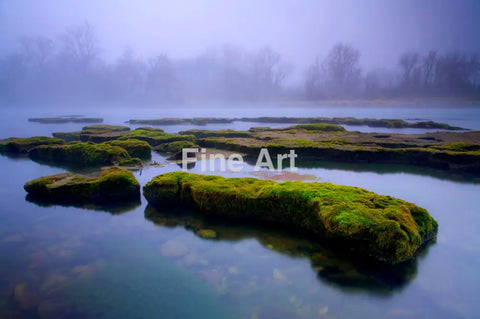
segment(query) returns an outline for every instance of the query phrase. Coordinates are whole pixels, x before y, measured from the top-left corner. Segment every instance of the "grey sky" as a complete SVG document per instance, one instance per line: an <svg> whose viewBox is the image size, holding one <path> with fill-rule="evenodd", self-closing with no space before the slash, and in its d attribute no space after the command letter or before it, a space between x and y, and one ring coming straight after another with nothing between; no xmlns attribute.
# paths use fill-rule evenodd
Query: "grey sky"
<svg viewBox="0 0 480 319"><path fill-rule="evenodd" d="M119 56L127 44L141 56L146 57L165 52L172 57L188 57L227 43L233 44L245 49L258 49L267 45L280 52L300 70L312 62L317 54L323 55L335 43L341 41L350 43L361 50L361 64L366 68L393 67L401 53L410 50L422 52L434 47L442 52L453 50L480 51L480 1L452 0L425 0L379 1L367 0L333 1L255 0L153 1L85 0L81 1L65 0L22 0L14 1L0 0L0 33L1 41L0 54L16 49L18 37L25 35L43 35L56 39L66 27L88 21L96 31L107 59Z"/></svg>

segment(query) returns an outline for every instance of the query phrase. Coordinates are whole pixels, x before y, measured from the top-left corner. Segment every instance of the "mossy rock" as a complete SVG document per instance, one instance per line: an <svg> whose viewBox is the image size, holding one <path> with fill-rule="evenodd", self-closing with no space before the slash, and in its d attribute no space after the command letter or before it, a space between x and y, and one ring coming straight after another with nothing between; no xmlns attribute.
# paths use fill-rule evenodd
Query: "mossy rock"
<svg viewBox="0 0 480 319"><path fill-rule="evenodd" d="M82 128L82 132L91 133L106 133L111 132L126 131L130 131L130 128L126 126L112 125L90 125Z"/></svg>
<svg viewBox="0 0 480 319"><path fill-rule="evenodd" d="M78 132L56 132L52 133L52 136L63 140L66 142L79 141L81 140L81 131L76 131Z"/></svg>
<svg viewBox="0 0 480 319"><path fill-rule="evenodd" d="M153 147L157 146L161 144L173 142L178 141L189 141L194 142L196 138L192 135L187 135L166 133L160 130L151 130L150 128L144 129L146 128L138 128L132 131L131 131L126 135L119 138L119 140L132 139L136 139L140 140L145 141Z"/></svg>
<svg viewBox="0 0 480 319"><path fill-rule="evenodd" d="M142 165L142 160L139 158L128 158L124 159L120 159L118 162L118 166L119 166L138 167Z"/></svg>
<svg viewBox="0 0 480 319"><path fill-rule="evenodd" d="M83 127L81 131L73 132L56 132L52 134L55 137L63 139L67 142L76 141L89 142L100 143L115 140L129 133L130 128L126 126L108 125L92 125Z"/></svg>
<svg viewBox="0 0 480 319"><path fill-rule="evenodd" d="M142 159L147 159L151 158L151 154L152 148L147 142L141 140L135 139L127 139L123 140L117 140L106 142L110 145L117 146L124 148L128 152L130 156Z"/></svg>
<svg viewBox="0 0 480 319"><path fill-rule="evenodd" d="M177 153L182 152L183 147L184 148L191 148L196 147L194 143L190 141L178 141L174 142L161 144L154 149L155 151L169 153Z"/></svg>
<svg viewBox="0 0 480 319"><path fill-rule="evenodd" d="M13 137L1 140L0 141L0 152L9 153L27 153L32 149L38 146L43 145L60 145L65 144L64 140L58 138L39 136L35 136L37 137L19 138Z"/></svg>
<svg viewBox="0 0 480 319"><path fill-rule="evenodd" d="M98 177L86 177L72 173L63 173L39 178L28 182L24 185L24 189L33 196L44 199L66 203L105 203L123 201L129 201L139 199L140 195L140 185L131 172L126 170L115 167L111 167L102 171Z"/></svg>
<svg viewBox="0 0 480 319"><path fill-rule="evenodd" d="M124 159L129 159L130 155L124 148L103 143L97 144L89 142L69 142L71 143L60 145L43 145L36 147L29 152L29 156L33 159L57 162L63 162L80 165L113 165Z"/></svg>
<svg viewBox="0 0 480 319"><path fill-rule="evenodd" d="M293 126L290 128L299 129L303 129L308 131L317 132L342 132L347 131L342 126L333 124L323 123L315 123L313 124L301 124Z"/></svg>
<svg viewBox="0 0 480 319"><path fill-rule="evenodd" d="M226 178L218 176L192 174L184 172L174 172L160 175L151 180L143 189L144 196L153 206L178 205L193 207L206 214L225 217L283 224L287 226L301 229L306 232L344 244L354 249L358 253L386 263L397 263L413 257L419 246L436 236L437 223L426 210L408 202L388 196L379 195L361 188L335 185L330 183L276 182L251 178Z"/></svg>

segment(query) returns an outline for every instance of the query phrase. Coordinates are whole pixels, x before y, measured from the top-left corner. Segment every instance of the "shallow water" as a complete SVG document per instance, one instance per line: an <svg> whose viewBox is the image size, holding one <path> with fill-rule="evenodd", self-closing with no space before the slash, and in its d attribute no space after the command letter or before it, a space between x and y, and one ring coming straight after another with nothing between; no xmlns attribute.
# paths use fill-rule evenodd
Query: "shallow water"
<svg viewBox="0 0 480 319"><path fill-rule="evenodd" d="M479 304L480 226L480 183L475 177L410 166L341 164L328 162L300 162L298 173L314 175L318 181L363 187L378 193L392 195L425 207L440 224L437 241L423 248L414 260L394 267L383 267L372 265L297 234L262 225L232 225L228 221L203 218L190 211L159 211L147 206L146 201L126 207L78 207L48 206L27 200L23 188L25 182L36 177L62 172L64 168L39 164L26 158L0 156L4 184L0 185L0 318L64 317L69 318L315 318L475 318L480 310ZM267 108L242 108L228 112L164 110L158 113L150 109L83 112L87 116L104 116L107 124L119 124L131 118L213 116L337 116L411 118L423 118L465 127L480 129L480 109L450 110L425 108L421 109L349 108L290 108L277 109L275 114L269 114ZM64 124L50 125L26 122L27 117L64 115L78 112L58 113L40 110L23 113L6 111L1 119L1 137L47 135L54 131L68 131L78 129L83 125ZM177 164L168 163L162 155L154 154L153 160L166 165L159 167L149 167L133 173L143 185L158 174L181 169ZM242 172L209 172L226 176L252 176L253 167L246 163ZM194 229L213 229L217 235L217 239L204 239L196 235ZM236 124L221 127L240 129ZM201 172L198 164L190 171ZM214 129L213 124L203 127ZM165 127L176 131L178 127Z"/></svg>

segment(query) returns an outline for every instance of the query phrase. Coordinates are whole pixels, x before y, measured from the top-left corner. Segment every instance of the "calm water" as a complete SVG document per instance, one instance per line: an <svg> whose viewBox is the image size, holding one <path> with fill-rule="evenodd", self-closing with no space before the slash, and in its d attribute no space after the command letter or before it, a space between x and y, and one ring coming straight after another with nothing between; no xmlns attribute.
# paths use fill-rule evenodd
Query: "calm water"
<svg viewBox="0 0 480 319"><path fill-rule="evenodd" d="M475 318L479 315L480 259L480 184L477 178L428 169L405 166L336 164L327 162L301 163L298 173L313 175L314 180L357 186L410 201L428 209L440 224L437 241L423 248L415 260L393 267L369 265L296 234L260 225L233 226L226 221L206 219L190 211L158 211L149 207L145 201L125 207L74 207L52 206L28 201L22 185L32 178L66 171L62 168L38 164L28 159L0 156L3 183L0 187L0 318L252 318ZM76 130L84 126L71 124L49 125L27 122L28 117L76 114L105 117L105 124L119 124L131 118L142 118L210 116L343 116L386 118L422 118L480 130L480 108L424 108L285 107L273 110L267 107L248 107L219 111L206 107L158 110L150 109L84 110L66 113L55 110L5 110L0 120L0 137L48 135L52 132ZM153 154L153 159L166 165L162 167L150 167L134 173L142 185L158 174L180 169L176 164L167 162L161 155ZM215 240L199 238L192 229L214 229L219 237ZM231 125L208 125L209 129L224 128L245 129L259 124L237 122ZM246 164L240 173L212 172L226 176L252 176L253 166ZM174 132L192 127L168 126L165 130ZM201 172L198 164L191 172ZM355 130L372 130L355 126Z"/></svg>

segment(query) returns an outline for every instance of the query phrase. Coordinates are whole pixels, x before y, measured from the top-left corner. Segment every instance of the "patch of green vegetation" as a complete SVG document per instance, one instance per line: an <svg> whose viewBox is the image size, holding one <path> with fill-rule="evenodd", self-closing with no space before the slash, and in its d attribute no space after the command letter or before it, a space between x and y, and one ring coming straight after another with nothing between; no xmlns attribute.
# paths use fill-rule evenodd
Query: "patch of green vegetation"
<svg viewBox="0 0 480 319"><path fill-rule="evenodd" d="M87 133L95 134L106 133L122 131L130 131L130 128L126 126L110 125L89 125L91 126L86 126L82 128L82 132Z"/></svg>
<svg viewBox="0 0 480 319"><path fill-rule="evenodd" d="M118 163L119 160L131 158L129 154L124 148L103 143L97 144L89 142L69 142L71 143L60 145L42 145L34 148L29 152L29 156L33 159L57 162L63 162L80 165L90 165L94 166L99 165L110 165Z"/></svg>
<svg viewBox="0 0 480 319"><path fill-rule="evenodd" d="M142 160L139 158L128 158L126 159L120 159L118 162L118 166L133 166L137 167L142 165Z"/></svg>
<svg viewBox="0 0 480 319"><path fill-rule="evenodd" d="M100 143L108 141L115 140L129 133L130 128L125 126L105 125L90 125L82 128L82 131L72 132L56 132L52 134L55 137L63 139L67 142L76 141L89 142Z"/></svg>
<svg viewBox="0 0 480 319"><path fill-rule="evenodd" d="M135 130L138 130L148 131L159 132L164 132L164 130L159 128L147 127L140 127Z"/></svg>
<svg viewBox="0 0 480 319"><path fill-rule="evenodd" d="M146 130L142 128L139 128L129 132L127 135L126 135L119 138L119 140L128 139L132 139L132 138L145 141L153 147L157 146L164 143L168 143L178 141L191 141L191 142L195 141L195 137L192 135L187 135L166 133L162 131L152 130L148 129Z"/></svg>
<svg viewBox="0 0 480 319"><path fill-rule="evenodd" d="M32 149L38 146L43 145L58 145L65 144L64 140L58 138L39 136L35 136L37 137L19 138L11 137L6 139L0 140L0 152L7 153L26 153Z"/></svg>
<svg viewBox="0 0 480 319"><path fill-rule="evenodd" d="M140 195L140 185L131 172L126 170L115 167L110 168L102 171L98 177L85 177L77 174L69 173L63 173L39 178L28 182L24 185L24 189L33 196L45 199L67 203L71 202L76 203L87 203L129 201L133 199L139 199Z"/></svg>
<svg viewBox="0 0 480 319"><path fill-rule="evenodd" d="M190 129L192 130L180 131L179 134L193 135L197 138L214 137L251 137L252 133L247 131L237 131L229 129L219 130L206 130Z"/></svg>
<svg viewBox="0 0 480 319"><path fill-rule="evenodd" d="M437 150L443 150L457 152L464 152L479 151L480 149L480 145L471 143L463 142L456 142L452 143L445 143L433 145L430 147Z"/></svg>
<svg viewBox="0 0 480 319"><path fill-rule="evenodd" d="M193 142L189 141L175 141L177 142L165 143L160 145L155 148L155 151L169 153L177 153L181 152L183 148L192 148L196 145Z"/></svg>
<svg viewBox="0 0 480 319"><path fill-rule="evenodd" d="M312 124L301 124L292 126L291 128L308 130L307 131L310 133L325 132L345 132L346 130L342 126L333 124L323 123L316 123Z"/></svg>
<svg viewBox="0 0 480 319"><path fill-rule="evenodd" d="M116 140L107 142L107 144L124 148L128 152L130 156L142 159L147 159L151 158L151 154L152 148L147 142L141 140L135 139L123 139L121 140Z"/></svg>
<svg viewBox="0 0 480 319"><path fill-rule="evenodd" d="M348 245L359 253L387 263L397 263L412 257L420 245L435 236L438 224L426 210L415 205L389 196L379 195L361 188L335 185L330 183L276 182L251 178L226 178L218 176L193 174L182 172L174 172L160 175L152 179L143 189L144 196L154 207L163 207L167 205L181 205L193 207L206 214L232 218L278 223L301 229L315 235Z"/></svg>
<svg viewBox="0 0 480 319"><path fill-rule="evenodd" d="M213 239L217 237L217 235L215 231L210 229L199 229L195 234L200 237L208 239Z"/></svg>
<svg viewBox="0 0 480 319"><path fill-rule="evenodd" d="M81 139L81 131L77 131L79 132L56 132L52 133L52 136L56 138L59 138L65 141L65 142L80 141Z"/></svg>

